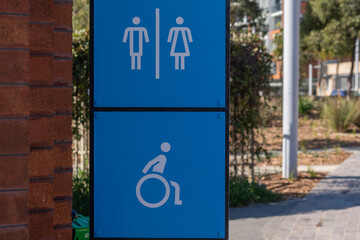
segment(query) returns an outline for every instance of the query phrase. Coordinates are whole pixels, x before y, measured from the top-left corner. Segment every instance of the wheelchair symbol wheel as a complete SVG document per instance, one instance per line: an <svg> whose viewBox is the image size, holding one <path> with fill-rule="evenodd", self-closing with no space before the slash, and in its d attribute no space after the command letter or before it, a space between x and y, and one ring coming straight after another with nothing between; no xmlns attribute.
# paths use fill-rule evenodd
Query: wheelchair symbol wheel
<svg viewBox="0 0 360 240"><path fill-rule="evenodd" d="M156 174L149 174L144 176L139 180L139 181L136 187L136 195L139 201L145 206L151 208L155 208L160 207L167 202L168 199L170 194L170 188L169 184L166 180L165 178L160 175ZM144 182L149 179L157 179L161 181L164 185L166 192L165 190L165 194L162 200L157 203L150 203L144 200L141 194L141 187Z"/></svg>

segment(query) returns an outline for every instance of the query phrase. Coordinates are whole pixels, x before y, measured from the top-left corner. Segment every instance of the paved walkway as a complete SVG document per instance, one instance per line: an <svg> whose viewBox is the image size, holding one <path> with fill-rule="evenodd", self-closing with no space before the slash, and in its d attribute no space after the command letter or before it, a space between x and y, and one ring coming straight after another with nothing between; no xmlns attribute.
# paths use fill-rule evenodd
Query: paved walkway
<svg viewBox="0 0 360 240"><path fill-rule="evenodd" d="M273 204L255 205L250 207L230 209L230 240L240 239L249 240L319 240L360 240L360 151L356 151L352 156L345 161L318 184L306 198L291 200Z"/></svg>

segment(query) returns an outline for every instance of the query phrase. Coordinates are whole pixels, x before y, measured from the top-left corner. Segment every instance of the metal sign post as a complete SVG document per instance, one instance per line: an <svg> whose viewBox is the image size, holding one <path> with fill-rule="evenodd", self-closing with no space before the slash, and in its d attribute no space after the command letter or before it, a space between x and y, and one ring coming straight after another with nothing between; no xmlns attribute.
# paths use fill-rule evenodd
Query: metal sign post
<svg viewBox="0 0 360 240"><path fill-rule="evenodd" d="M107 0L91 0L91 7L91 162L91 239L228 239L228 171L229 59L229 1L185 0L168 1L164 0L135 0L129 1Z"/></svg>
<svg viewBox="0 0 360 240"><path fill-rule="evenodd" d="M313 65L311 64L309 64L309 74L308 72L309 76L309 86L308 95L311 96L312 96L313 89L312 91L313 83Z"/></svg>
<svg viewBox="0 0 360 240"><path fill-rule="evenodd" d="M283 145L282 150L283 154L282 171L283 178L297 177L297 164L298 142L297 135L298 137L298 101L299 91L298 93L299 85L299 23L300 1L289 0L285 0L284 5L284 65L283 110Z"/></svg>

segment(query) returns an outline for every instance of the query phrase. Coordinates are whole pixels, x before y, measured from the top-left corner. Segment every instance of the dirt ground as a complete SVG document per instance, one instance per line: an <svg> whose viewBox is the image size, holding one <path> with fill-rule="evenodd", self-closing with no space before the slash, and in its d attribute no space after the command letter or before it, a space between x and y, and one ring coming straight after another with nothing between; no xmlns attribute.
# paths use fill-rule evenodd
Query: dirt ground
<svg viewBox="0 0 360 240"><path fill-rule="evenodd" d="M360 135L357 128L348 133L336 133L328 127L327 122L319 117L315 118L301 117L299 121L298 137L299 141L299 149L302 153L298 154L298 165L323 165L340 164L352 154L341 148L348 147L360 147ZM269 190L283 194L286 198L303 197L307 195L319 181L327 175L326 173L316 173L309 169L309 172L299 172L297 178L291 179L282 179L281 174L273 174L260 177L256 180L261 184L265 184ZM276 151L281 151L282 145L282 125L281 118L277 118L263 131L266 141L265 147L269 152ZM281 154L276 156L272 156L269 162L262 162L257 165L281 166L282 162ZM311 151L311 149L321 149L321 151ZM331 152L329 149L333 149Z"/></svg>
<svg viewBox="0 0 360 240"><path fill-rule="evenodd" d="M328 149L332 148L355 147L360 147L360 134L356 132L359 130L354 128L354 132L346 133L336 133L328 127L328 125L326 121L320 118L309 118L303 117L299 119L298 137L299 141L299 149L303 151L314 149ZM282 123L281 119L273 120L271 126L264 129L265 141L264 147L269 151L274 150L281 150L282 146Z"/></svg>
<svg viewBox="0 0 360 240"><path fill-rule="evenodd" d="M326 173L302 172L298 172L298 178L290 179L283 179L281 174L273 174L260 177L262 178L257 179L260 184L264 184L269 191L280 193L286 198L302 198L306 196L313 188L319 181L327 175Z"/></svg>
<svg viewBox="0 0 360 240"><path fill-rule="evenodd" d="M327 151L325 150L321 152L310 152L300 153L298 156L298 165L336 165L341 163L351 155L351 153L343 150L339 148L340 149L335 149L335 151ZM265 161L258 164L260 166L281 166L282 164L282 155L277 155L279 156L275 156L271 157L269 162Z"/></svg>

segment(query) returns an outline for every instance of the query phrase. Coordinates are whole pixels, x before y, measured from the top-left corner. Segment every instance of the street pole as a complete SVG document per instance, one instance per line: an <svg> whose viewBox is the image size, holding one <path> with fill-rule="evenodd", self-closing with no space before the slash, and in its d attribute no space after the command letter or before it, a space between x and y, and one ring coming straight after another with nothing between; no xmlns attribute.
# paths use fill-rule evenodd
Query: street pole
<svg viewBox="0 0 360 240"><path fill-rule="evenodd" d="M358 92L359 86L359 39L358 37L356 42L355 57L355 63L356 61L355 70L355 91Z"/></svg>
<svg viewBox="0 0 360 240"><path fill-rule="evenodd" d="M296 0L284 0L284 47L283 51L284 61L283 100L283 142L282 151L283 155L282 164L282 172L283 178L297 177L297 166L298 138L297 140L298 132L298 100L299 92L298 94L299 82L299 23L300 1Z"/></svg>
<svg viewBox="0 0 360 240"><path fill-rule="evenodd" d="M313 76L313 65L311 64L309 64L309 74L308 72L309 76L309 90L308 95L311 96L312 96L312 86L313 78L312 80Z"/></svg>

